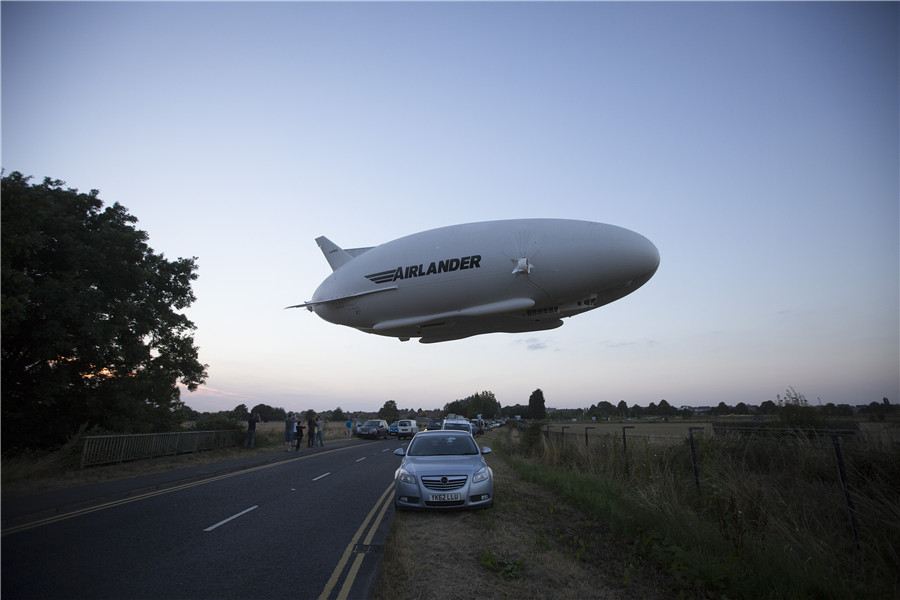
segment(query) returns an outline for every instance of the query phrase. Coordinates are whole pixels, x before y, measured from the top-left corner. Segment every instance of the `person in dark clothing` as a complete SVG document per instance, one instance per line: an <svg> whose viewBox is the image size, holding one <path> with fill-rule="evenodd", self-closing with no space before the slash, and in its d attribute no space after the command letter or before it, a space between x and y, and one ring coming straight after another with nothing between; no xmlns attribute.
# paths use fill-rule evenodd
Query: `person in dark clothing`
<svg viewBox="0 0 900 600"><path fill-rule="evenodd" d="M247 423L248 421L248 428L244 443L244 447L247 448L249 442L249 448L253 450L255 442L256 424L260 422L260 417L257 412L252 415L248 416Z"/></svg>
<svg viewBox="0 0 900 600"><path fill-rule="evenodd" d="M314 418L310 418L307 423L308 427L307 432L308 447L314 447L315 436L316 428L316 422Z"/></svg>
<svg viewBox="0 0 900 600"><path fill-rule="evenodd" d="M300 444L302 440L304 433L304 426L303 422L298 420L296 427L295 446L296 451L299 452L300 450Z"/></svg>

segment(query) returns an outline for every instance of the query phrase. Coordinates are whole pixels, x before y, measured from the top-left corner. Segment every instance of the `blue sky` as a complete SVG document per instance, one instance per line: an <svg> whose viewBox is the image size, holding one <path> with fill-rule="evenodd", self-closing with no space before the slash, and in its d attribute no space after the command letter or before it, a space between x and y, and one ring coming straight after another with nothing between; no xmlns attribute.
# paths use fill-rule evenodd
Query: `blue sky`
<svg viewBox="0 0 900 600"><path fill-rule="evenodd" d="M390 399L403 408L435 408L478 391L492 390L502 405L526 404L533 389L543 389L548 406L577 408L605 401L644 405L664 399L677 406L770 401L790 386L814 403L900 402L900 77L897 3L2 3L2 167L39 178L49 176L127 207L156 250L170 257L198 257L197 302L188 310L210 379L200 391L182 397L201 412L264 403L292 410L376 410ZM456 223L530 217L571 218L615 224L640 232L658 246L662 263L653 280L629 297L566 321L562 329L528 334L494 334L430 346L364 334L285 307L308 299L330 270L313 239L323 234L344 247L372 246L414 232Z"/></svg>

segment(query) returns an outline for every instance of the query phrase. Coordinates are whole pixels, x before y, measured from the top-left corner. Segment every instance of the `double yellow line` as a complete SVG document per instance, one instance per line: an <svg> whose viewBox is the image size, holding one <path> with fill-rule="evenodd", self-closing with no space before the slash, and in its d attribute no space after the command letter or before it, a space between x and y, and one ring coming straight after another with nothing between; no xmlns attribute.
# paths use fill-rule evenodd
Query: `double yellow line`
<svg viewBox="0 0 900 600"><path fill-rule="evenodd" d="M370 544L382 521L388 507L392 503L394 485L393 480L374 505L348 545L318 599L325 600L329 599L353 551L353 550L368 527L368 532L363 542L366 546ZM353 562L336 597L336 600L346 600L348 596L365 556L365 553L358 553Z"/></svg>

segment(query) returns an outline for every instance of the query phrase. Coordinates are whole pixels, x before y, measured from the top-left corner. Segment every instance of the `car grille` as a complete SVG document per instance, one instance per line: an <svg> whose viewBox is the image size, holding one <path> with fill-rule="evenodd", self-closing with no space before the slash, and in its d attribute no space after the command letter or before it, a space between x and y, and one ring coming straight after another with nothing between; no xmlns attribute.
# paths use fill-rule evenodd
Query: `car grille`
<svg viewBox="0 0 900 600"><path fill-rule="evenodd" d="M459 489L464 486L467 480L467 475L458 475L456 476L423 476L421 479L424 486L428 489L438 491L447 491Z"/></svg>

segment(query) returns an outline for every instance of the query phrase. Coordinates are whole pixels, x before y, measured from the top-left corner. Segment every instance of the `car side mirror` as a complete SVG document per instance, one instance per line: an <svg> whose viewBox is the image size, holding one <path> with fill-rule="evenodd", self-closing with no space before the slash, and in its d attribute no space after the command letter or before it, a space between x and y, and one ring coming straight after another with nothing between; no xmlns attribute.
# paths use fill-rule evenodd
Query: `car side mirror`
<svg viewBox="0 0 900 600"><path fill-rule="evenodd" d="M405 456L405 452L404 448L397 448L393 453L394 455L401 456Z"/></svg>
<svg viewBox="0 0 900 600"><path fill-rule="evenodd" d="M481 454L488 454L492 452L492 451L489 447L485 446L483 446L482 449Z"/></svg>

